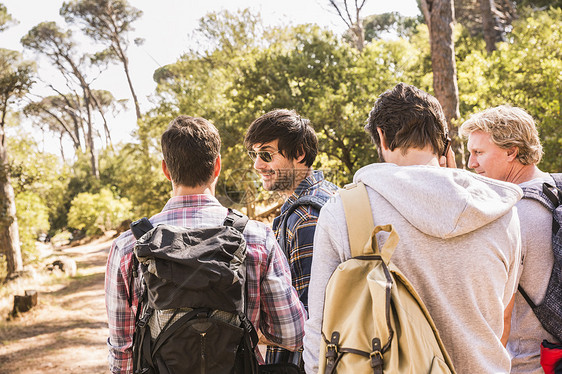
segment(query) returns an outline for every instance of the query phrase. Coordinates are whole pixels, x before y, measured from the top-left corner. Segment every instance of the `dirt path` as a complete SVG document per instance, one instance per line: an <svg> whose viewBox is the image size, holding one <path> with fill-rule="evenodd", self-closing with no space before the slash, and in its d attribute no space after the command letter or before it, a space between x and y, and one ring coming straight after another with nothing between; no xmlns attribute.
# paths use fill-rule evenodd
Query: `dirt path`
<svg viewBox="0 0 562 374"><path fill-rule="evenodd" d="M0 374L35 374L66 373L83 374L108 373L106 340L108 333L104 297L104 279L105 267L111 239L106 238L85 245L61 250L57 253L74 259L77 264L77 276L70 278L64 278L38 285L36 289L39 293L39 302L37 307L11 321L5 321L5 316L1 316L0 327Z"/></svg>

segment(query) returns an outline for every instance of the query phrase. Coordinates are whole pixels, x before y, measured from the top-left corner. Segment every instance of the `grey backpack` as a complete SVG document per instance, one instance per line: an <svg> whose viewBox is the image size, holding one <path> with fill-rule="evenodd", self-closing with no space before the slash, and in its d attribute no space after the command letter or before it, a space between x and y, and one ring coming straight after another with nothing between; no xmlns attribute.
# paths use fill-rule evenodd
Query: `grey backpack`
<svg viewBox="0 0 562 374"><path fill-rule="evenodd" d="M527 187L523 188L524 197L533 199L539 202L551 212L553 216L552 227L552 248L554 256L554 263L551 274L545 297L541 305L536 305L529 297L521 286L517 288L528 303L546 331L562 342L562 226L562 174L550 174L555 182L555 187L545 182L541 189Z"/></svg>

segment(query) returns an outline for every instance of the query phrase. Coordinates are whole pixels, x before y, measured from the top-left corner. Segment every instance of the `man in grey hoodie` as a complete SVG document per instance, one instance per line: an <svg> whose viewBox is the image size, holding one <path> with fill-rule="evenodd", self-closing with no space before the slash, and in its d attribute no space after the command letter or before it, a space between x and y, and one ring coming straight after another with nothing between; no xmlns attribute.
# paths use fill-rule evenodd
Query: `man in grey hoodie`
<svg viewBox="0 0 562 374"><path fill-rule="evenodd" d="M446 121L440 105L434 97L414 87L401 83L380 96L370 113L366 129L376 144L382 163L365 166L354 175L354 182L363 182L367 187L375 225L392 224L401 238L392 260L413 285L427 307L458 373L509 373L510 359L502 341L505 314L508 304L516 290L516 280L521 258L519 224L514 204L523 196L520 187L480 176L464 170L440 167L444 162L448 133ZM331 275L338 265L351 257L343 207L339 195L334 202L325 205L319 216L314 243L314 253L309 291L309 319L305 325L304 358L307 373L317 373L325 289ZM388 235L382 232L376 235L382 246Z"/></svg>

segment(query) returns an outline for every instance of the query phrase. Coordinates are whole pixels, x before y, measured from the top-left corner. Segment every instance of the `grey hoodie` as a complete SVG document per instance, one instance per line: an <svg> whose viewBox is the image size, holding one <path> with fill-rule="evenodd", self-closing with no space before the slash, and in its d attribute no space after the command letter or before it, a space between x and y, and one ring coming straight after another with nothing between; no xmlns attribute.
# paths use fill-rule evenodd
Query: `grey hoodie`
<svg viewBox="0 0 562 374"><path fill-rule="evenodd" d="M411 282L429 310L458 373L510 373L510 359L500 340L503 330L503 312L515 292L519 264L521 259L519 223L514 205L523 196L520 188L515 185L482 177L464 170L422 166L399 167L393 164L373 164L360 169L354 177L354 182L363 182L367 187L375 225L392 224L401 238L392 260ZM311 278L309 289L309 319L305 325L304 356L307 373L317 373L325 288L332 273L340 263L350 258L347 229L341 200L338 196L321 210L316 230ZM382 232L376 235L382 246L388 235Z"/></svg>

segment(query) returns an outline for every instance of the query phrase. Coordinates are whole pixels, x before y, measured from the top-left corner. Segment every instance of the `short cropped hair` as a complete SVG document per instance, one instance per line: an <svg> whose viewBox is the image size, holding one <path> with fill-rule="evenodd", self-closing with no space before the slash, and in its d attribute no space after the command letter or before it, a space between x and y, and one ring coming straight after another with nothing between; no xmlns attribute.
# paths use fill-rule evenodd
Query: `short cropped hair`
<svg viewBox="0 0 562 374"><path fill-rule="evenodd" d="M531 115L521 108L506 105L493 107L472 115L468 120L461 125L460 130L461 137L467 138L473 131L482 131L489 134L493 143L503 149L508 149L514 147L518 148L516 159L524 165L538 164L542 158L543 150L535 123Z"/></svg>
<svg viewBox="0 0 562 374"><path fill-rule="evenodd" d="M163 156L172 180L176 185L180 185L188 187L195 187L203 185L209 182L213 176L215 163L220 153L221 140L218 131L213 124L203 118L181 115L171 121L167 129L162 135L161 140Z"/></svg>
<svg viewBox="0 0 562 374"><path fill-rule="evenodd" d="M304 153L305 156L302 162L308 167L311 167L316 158L318 151L318 140L315 131L311 126L309 120L300 116L296 111L284 109L275 109L261 116L252 122L247 131L244 141L245 146L249 151L256 145L267 143L278 139L278 149L283 156L290 160L296 159Z"/></svg>
<svg viewBox="0 0 562 374"><path fill-rule="evenodd" d="M399 147L404 155L409 148L422 149L430 145L434 154L441 155L445 152L445 141L448 135L447 123L441 105L435 97L413 86L402 83L398 83L393 89L383 92L376 101L369 115L365 129L371 136L378 149L381 143L376 128L381 128L391 151Z"/></svg>

